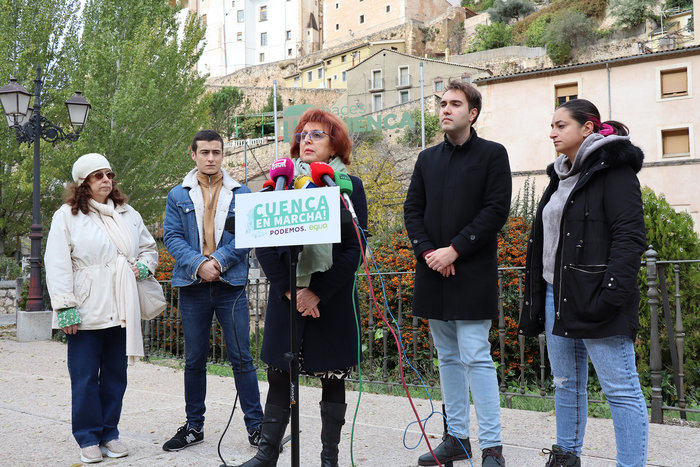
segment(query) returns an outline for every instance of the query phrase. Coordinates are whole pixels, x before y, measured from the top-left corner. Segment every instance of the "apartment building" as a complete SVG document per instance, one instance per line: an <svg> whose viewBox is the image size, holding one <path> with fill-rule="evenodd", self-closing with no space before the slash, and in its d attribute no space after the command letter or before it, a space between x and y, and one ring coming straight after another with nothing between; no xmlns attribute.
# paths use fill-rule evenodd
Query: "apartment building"
<svg viewBox="0 0 700 467"><path fill-rule="evenodd" d="M288 59L294 59L319 50L321 45L321 0L183 0L182 5L183 9L199 16L206 27L205 44L203 53L197 65L197 71L212 76L223 76L245 67Z"/></svg>
<svg viewBox="0 0 700 467"><path fill-rule="evenodd" d="M331 47L369 34L414 20L422 22L426 22L446 12L452 5L446 0L323 0L323 48Z"/></svg>
<svg viewBox="0 0 700 467"><path fill-rule="evenodd" d="M548 134L555 105L576 97L591 100L599 109L603 120L619 120L629 127L631 140L645 152L644 167L639 174L640 182L659 193L663 193L674 208L689 212L693 217L696 227L700 226L700 192L695 188L700 177L700 154L697 143L700 118L700 102L696 94L700 87L700 45L618 58L477 79L475 83L483 95L483 110L475 126L480 136L503 143L508 151L516 194L528 177L534 178L539 192L547 185L547 179L543 169L557 157Z"/></svg>

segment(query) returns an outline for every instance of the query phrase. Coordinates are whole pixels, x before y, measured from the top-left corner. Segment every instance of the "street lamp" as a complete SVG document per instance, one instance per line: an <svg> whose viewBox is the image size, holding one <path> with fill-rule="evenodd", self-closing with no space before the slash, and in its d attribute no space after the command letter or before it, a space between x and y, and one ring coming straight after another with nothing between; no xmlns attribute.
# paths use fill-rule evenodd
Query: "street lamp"
<svg viewBox="0 0 700 467"><path fill-rule="evenodd" d="M79 91L66 102L67 109L74 132L66 133L60 128L41 115L41 88L42 84L41 67L37 65L37 73L35 81L34 102L33 108L29 107L31 94L12 77L9 84L0 89L0 101L9 127L15 129L16 137L18 142L34 146L33 171L33 222L31 226L30 282L28 299L26 307L26 311L39 311L44 310L43 290L41 282L40 265L42 232L40 208L40 139L54 143L64 140L76 141L87 119L91 106Z"/></svg>

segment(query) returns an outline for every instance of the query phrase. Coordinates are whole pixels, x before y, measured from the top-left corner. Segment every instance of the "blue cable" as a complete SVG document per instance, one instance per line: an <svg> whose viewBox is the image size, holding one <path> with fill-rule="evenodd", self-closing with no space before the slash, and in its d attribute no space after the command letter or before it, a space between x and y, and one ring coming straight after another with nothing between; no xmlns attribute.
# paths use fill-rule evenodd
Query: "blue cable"
<svg viewBox="0 0 700 467"><path fill-rule="evenodd" d="M466 448L458 437L454 436L452 430L443 413L434 409L434 405L428 389L422 377L416 368L412 364L404 348L401 334L401 330L389 306L384 282L374 257L371 249L368 247L368 256L371 260L378 275L382 289L382 293L385 307L396 327L401 351L401 356L406 362L418 377L422 386L425 391L430 403L431 413L424 419L420 419L424 426L430 419L433 415L438 414L444 418L449 433L453 435L465 452L467 452ZM403 444L406 449L410 450L414 450L420 446L423 436L422 432L416 445L412 447L406 446L406 438L409 428L414 424L418 423L418 421L412 421L405 427L403 438ZM364 230L358 226L359 230L366 245L369 245L365 236ZM469 462L473 466L470 455L467 454Z"/></svg>

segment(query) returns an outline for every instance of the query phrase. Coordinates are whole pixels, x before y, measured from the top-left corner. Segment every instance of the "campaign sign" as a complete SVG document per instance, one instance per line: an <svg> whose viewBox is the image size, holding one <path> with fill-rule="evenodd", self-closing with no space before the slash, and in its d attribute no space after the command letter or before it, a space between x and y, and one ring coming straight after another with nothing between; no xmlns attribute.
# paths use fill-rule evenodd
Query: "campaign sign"
<svg viewBox="0 0 700 467"><path fill-rule="evenodd" d="M236 211L235 222L235 248L338 243L340 242L340 194L338 186L321 188L237 194L235 202Z"/></svg>

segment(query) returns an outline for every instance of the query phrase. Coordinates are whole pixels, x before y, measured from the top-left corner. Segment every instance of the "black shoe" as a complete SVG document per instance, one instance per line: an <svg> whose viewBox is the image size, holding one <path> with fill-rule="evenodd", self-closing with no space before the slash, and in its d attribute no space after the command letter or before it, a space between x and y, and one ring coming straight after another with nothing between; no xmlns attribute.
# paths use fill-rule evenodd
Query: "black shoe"
<svg viewBox="0 0 700 467"><path fill-rule="evenodd" d="M321 435L322 449L320 457L322 467L338 467L338 445L340 440L341 430L345 422L345 414L347 406L345 403L340 403L321 401L320 406L322 425Z"/></svg>
<svg viewBox="0 0 700 467"><path fill-rule="evenodd" d="M466 459L471 457L471 447L469 438L463 439L459 439L445 432L442 443L435 448L433 448L433 452L441 464L448 462ZM418 466L433 466L438 465L430 451L419 457Z"/></svg>
<svg viewBox="0 0 700 467"><path fill-rule="evenodd" d="M261 426L258 426L253 432L249 433L248 438L250 445L255 447L259 446L260 441L261 437Z"/></svg>
<svg viewBox="0 0 700 467"><path fill-rule="evenodd" d="M560 446L555 444L551 449L542 448L542 453L549 456L545 467L580 467L581 463L580 458L571 452L564 452Z"/></svg>
<svg viewBox="0 0 700 467"><path fill-rule="evenodd" d="M496 446L494 447L485 448L482 452L482 467L505 467L506 463L504 458L502 454L502 446Z"/></svg>
<svg viewBox="0 0 700 467"><path fill-rule="evenodd" d="M202 443L204 436L203 429L197 430L189 428L187 423L179 428L175 435L163 445L163 450L168 451L178 451L192 445Z"/></svg>
<svg viewBox="0 0 700 467"><path fill-rule="evenodd" d="M280 453L280 447L289 419L290 413L290 409L277 406L267 403L265 406L264 416L261 428L261 433L259 441L257 455L238 467L275 467Z"/></svg>

